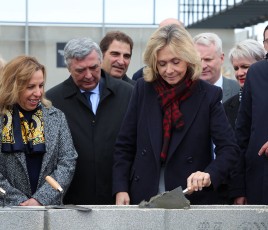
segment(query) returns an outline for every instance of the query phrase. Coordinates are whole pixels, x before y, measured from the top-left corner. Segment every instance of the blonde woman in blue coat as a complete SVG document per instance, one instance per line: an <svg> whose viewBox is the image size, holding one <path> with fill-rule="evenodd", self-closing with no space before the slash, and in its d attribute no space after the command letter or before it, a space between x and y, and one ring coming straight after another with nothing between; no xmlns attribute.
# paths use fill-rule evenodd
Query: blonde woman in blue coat
<svg viewBox="0 0 268 230"><path fill-rule="evenodd" d="M235 141L233 130L229 124L222 105L222 89L199 79L201 68L200 58L195 49L190 35L185 29L176 25L170 25L159 28L151 37L144 52L144 59L146 66L144 78L139 80L135 86L129 106L115 145L113 173L113 193L116 198L116 204L120 205L131 204L137 204L143 200L148 200L159 193L172 190L179 186L189 189L188 197L192 204L219 204L218 195L215 191L227 177L228 173L234 166L239 156L239 149ZM213 160L211 140L215 145L216 160Z"/></svg>
<svg viewBox="0 0 268 230"><path fill-rule="evenodd" d="M45 181L45 177L49 175L56 179L62 187L64 191L66 191L72 179L74 173L77 155L73 144L72 139L64 114L59 110L53 107L49 101L44 97L44 86L46 77L45 68L34 57L24 56L18 56L6 64L0 82L0 111L1 115L0 130L0 135L1 139L0 144L0 187L6 191L6 205L34 206L60 204L60 196L59 192L55 190Z"/></svg>

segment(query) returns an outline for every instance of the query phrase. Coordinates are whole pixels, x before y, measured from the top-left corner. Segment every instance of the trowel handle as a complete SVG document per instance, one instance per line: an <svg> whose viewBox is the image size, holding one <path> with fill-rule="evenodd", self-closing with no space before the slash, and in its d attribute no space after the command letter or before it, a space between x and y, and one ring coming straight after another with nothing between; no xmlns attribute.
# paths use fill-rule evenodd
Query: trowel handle
<svg viewBox="0 0 268 230"><path fill-rule="evenodd" d="M55 190L57 190L62 193L63 191L63 189L62 188L56 180L50 176L46 176L45 179Z"/></svg>
<svg viewBox="0 0 268 230"><path fill-rule="evenodd" d="M188 194L189 191L187 187L186 189L183 190L183 194Z"/></svg>

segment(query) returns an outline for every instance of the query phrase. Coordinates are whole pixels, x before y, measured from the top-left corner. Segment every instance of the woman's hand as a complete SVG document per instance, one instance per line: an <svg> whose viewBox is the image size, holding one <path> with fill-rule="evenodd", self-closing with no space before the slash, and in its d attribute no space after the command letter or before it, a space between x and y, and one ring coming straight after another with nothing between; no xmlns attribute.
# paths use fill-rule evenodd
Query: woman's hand
<svg viewBox="0 0 268 230"><path fill-rule="evenodd" d="M198 171L194 173L193 173L187 178L187 182L188 194L190 194L194 192L195 191L200 191L204 188L202 187L209 187L211 184L210 175L207 173Z"/></svg>
<svg viewBox="0 0 268 230"><path fill-rule="evenodd" d="M20 202L20 206L42 206L38 201L33 198L31 198L21 203Z"/></svg>
<svg viewBox="0 0 268 230"><path fill-rule="evenodd" d="M267 157L268 155L268 140L261 148L258 153L259 156L263 155L264 153Z"/></svg>
<svg viewBox="0 0 268 230"><path fill-rule="evenodd" d="M130 200L129 196L127 192L120 192L116 194L116 205L128 205L130 204Z"/></svg>

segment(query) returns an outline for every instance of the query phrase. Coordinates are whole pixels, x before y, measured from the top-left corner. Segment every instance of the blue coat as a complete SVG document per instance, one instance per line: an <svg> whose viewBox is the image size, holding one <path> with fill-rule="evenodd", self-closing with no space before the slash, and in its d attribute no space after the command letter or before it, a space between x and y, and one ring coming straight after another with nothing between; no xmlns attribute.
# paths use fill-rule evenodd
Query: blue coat
<svg viewBox="0 0 268 230"><path fill-rule="evenodd" d="M238 158L239 152L238 146L236 145L233 131L227 120L221 101L222 97L222 92L220 88L210 84L198 79L197 86L192 96L181 104L180 109L183 114L185 124L182 130L173 132L166 162L165 173L165 185L167 192L179 186L186 189L187 179L190 174L199 170L207 172L210 174L213 186L203 189L203 191L194 193L188 197L192 204L204 204L217 203L217 194L212 190L218 188L228 174L228 170L232 167ZM114 157L113 178L113 194L124 191L129 193L132 204L136 204L143 200L148 200L159 192L158 191L161 164L160 163L160 153L162 146L162 112L154 89L151 83L147 83L142 79L137 82L126 115L116 142L116 149ZM216 146L217 159L213 161L212 154L211 139Z"/></svg>
<svg viewBox="0 0 268 230"><path fill-rule="evenodd" d="M46 153L44 154L40 173L36 192L31 195L31 188L26 163L25 155L23 152L13 153L0 153L0 185L6 192L6 205L17 205L33 197L43 205L47 205L60 204L60 193L54 189L45 181L45 177L49 175L56 179L65 192L69 186L73 176L75 168L77 155L72 140L71 134L64 115L61 111L53 107L48 109L43 107L43 113ZM3 119L1 119L0 126L0 136L2 136L2 125ZM0 150L1 148L1 142L0 144Z"/></svg>
<svg viewBox="0 0 268 230"><path fill-rule="evenodd" d="M267 120L268 108L268 104L267 100L268 96L268 63L266 59L255 63L251 65L248 71L242 95L242 99L238 113L236 125L236 134L238 142L242 152L242 160L246 164L241 166L244 172L246 187L246 194L248 204L263 204L268 205L268 197L267 193L268 189L268 158L265 156L258 156L258 152L262 146L268 139L268 124ZM243 177L236 181L243 182Z"/></svg>

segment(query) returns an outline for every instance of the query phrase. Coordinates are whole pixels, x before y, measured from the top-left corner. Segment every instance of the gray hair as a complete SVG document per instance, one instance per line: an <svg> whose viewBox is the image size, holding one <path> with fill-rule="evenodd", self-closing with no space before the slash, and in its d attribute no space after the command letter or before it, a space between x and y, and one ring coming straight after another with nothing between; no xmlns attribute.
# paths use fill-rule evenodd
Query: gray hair
<svg viewBox="0 0 268 230"><path fill-rule="evenodd" d="M98 44L93 41L92 39L88 38L73 38L75 39L71 39L66 45L64 49L64 59L67 66L68 67L69 67L71 60L74 59L82 60L94 50L98 53L99 59L101 63L103 58L102 53Z"/></svg>
<svg viewBox="0 0 268 230"><path fill-rule="evenodd" d="M255 40L251 39L247 39L242 41L237 44L230 50L229 54L229 58L231 62L235 59L245 58L248 59L255 61L259 61L263 59L265 56L265 52L266 54L264 47L260 43Z"/></svg>
<svg viewBox="0 0 268 230"><path fill-rule="evenodd" d="M216 49L216 51L220 54L222 54L222 41L218 35L214 33L200 33L193 38L193 42L196 44L198 44L206 46L210 46L211 44L215 45Z"/></svg>

